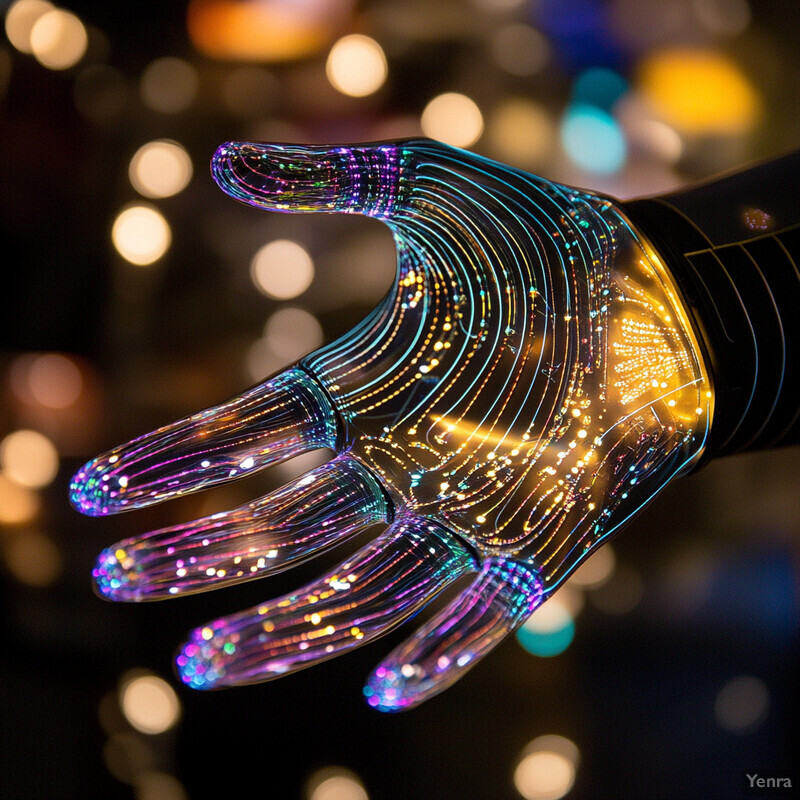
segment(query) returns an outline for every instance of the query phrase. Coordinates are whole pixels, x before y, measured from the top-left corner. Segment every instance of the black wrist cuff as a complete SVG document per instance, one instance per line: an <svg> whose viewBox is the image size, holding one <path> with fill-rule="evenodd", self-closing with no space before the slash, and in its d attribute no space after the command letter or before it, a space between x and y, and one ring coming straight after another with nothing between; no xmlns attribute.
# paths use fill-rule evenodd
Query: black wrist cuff
<svg viewBox="0 0 800 800"><path fill-rule="evenodd" d="M800 153L672 195L623 203L622 208L636 228L647 236L676 280L700 338L713 379L715 395L714 416L703 462L718 455L800 442L800 256Z"/></svg>

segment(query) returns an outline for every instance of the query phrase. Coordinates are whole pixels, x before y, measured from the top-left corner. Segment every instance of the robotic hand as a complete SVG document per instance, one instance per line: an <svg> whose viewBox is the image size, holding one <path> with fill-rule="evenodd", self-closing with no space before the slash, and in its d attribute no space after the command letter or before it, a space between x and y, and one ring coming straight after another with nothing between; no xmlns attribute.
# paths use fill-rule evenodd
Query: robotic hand
<svg viewBox="0 0 800 800"><path fill-rule="evenodd" d="M597 548L674 477L699 459L712 421L714 395L706 359L671 273L616 202L557 184L429 140L387 144L323 148L229 142L213 156L213 176L225 192L246 203L273 211L360 213L383 220L394 234L398 260L395 286L377 308L352 331L240 396L114 449L88 463L72 479L71 500L81 513L100 515L135 509L243 476L304 451L332 447L337 457L285 487L237 509L122 541L102 553L93 572L101 594L114 601L153 600L212 589L281 571L379 522L386 531L326 575L293 593L195 629L176 660L184 683L202 689L264 681L301 669L370 641L400 624L456 579L472 573L472 584L387 657L366 682L368 704L385 711L411 707L449 686L518 626Z"/></svg>

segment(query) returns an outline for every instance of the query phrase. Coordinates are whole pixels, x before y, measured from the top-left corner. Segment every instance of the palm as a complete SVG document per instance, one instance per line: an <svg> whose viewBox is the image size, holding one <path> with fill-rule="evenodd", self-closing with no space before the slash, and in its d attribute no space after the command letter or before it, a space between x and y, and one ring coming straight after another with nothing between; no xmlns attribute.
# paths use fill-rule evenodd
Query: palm
<svg viewBox="0 0 800 800"><path fill-rule="evenodd" d="M359 211L386 220L397 243L398 269L394 289L361 326L243 396L95 459L75 478L74 503L89 514L132 508L227 479L308 448L331 445L340 451L335 460L289 487L235 511L124 542L102 555L96 573L102 592L116 599L150 599L250 578L293 564L371 523L394 520L384 535L322 580L292 595L197 630L178 661L186 681L195 687L260 681L325 658L384 632L426 602L439 589L465 572L480 572L472 587L393 654L374 674L367 691L371 704L390 709L413 704L444 688L522 621L601 539L664 485L701 447L696 416L707 386L672 292L611 203L435 143L417 140L396 145L330 149L242 144L221 147L214 161L215 178L226 191L245 202L275 210Z"/></svg>

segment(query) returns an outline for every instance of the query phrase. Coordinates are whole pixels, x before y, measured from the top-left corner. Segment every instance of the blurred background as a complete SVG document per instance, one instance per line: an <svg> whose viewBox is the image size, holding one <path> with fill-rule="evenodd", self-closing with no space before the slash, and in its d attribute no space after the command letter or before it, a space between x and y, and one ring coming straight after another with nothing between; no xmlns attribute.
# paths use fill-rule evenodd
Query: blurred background
<svg viewBox="0 0 800 800"><path fill-rule="evenodd" d="M193 694L173 678L171 656L189 628L297 587L343 556L340 551L272 579L164 604L114 606L95 597L89 580L95 554L118 539L243 503L325 458L313 453L246 482L111 520L82 518L67 506L68 478L83 461L103 449L228 397L354 325L390 287L395 258L389 231L374 219L271 215L238 205L215 188L207 167L216 146L229 139L326 143L431 136L553 179L628 198L669 189L746 162L785 153L800 143L800 6L793 0L303 0L75 1L0 1L6 28L0 48L0 246L4 262L0 339L0 615L0 794L5 798L125 798L175 800L258 791L276 800L555 800L559 798L722 798L746 796L745 772L791 776L798 715L798 450L729 457L670 487L610 546L600 551L528 625L452 689L415 711L387 717L367 708L360 687L369 670L410 631L409 626L362 650L275 683L211 694Z"/></svg>

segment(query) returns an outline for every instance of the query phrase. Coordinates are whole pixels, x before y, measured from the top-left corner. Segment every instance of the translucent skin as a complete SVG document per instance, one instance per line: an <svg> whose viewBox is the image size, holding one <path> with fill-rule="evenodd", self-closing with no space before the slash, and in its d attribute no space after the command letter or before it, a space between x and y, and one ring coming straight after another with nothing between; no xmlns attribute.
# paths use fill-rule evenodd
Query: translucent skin
<svg viewBox="0 0 800 800"><path fill-rule="evenodd" d="M702 452L713 410L710 380L680 299L659 257L607 198L558 185L436 142L418 141L330 148L229 142L216 152L211 171L224 192L249 204L271 210L359 213L381 218L393 231L398 255L397 281L385 300L355 329L242 396L111 451L86 465L73 479L72 502L83 513L102 514L135 508L235 477L306 450L328 445L340 453L329 465L241 509L121 542L103 553L94 572L101 594L116 600L156 599L257 577L284 568L378 521L390 523L386 533L328 575L290 595L197 629L177 660L184 682L200 689L265 680L310 665L386 632L463 574L477 573L471 586L383 662L364 688L369 704L385 711L413 706L450 685L528 617L577 565Z"/></svg>

